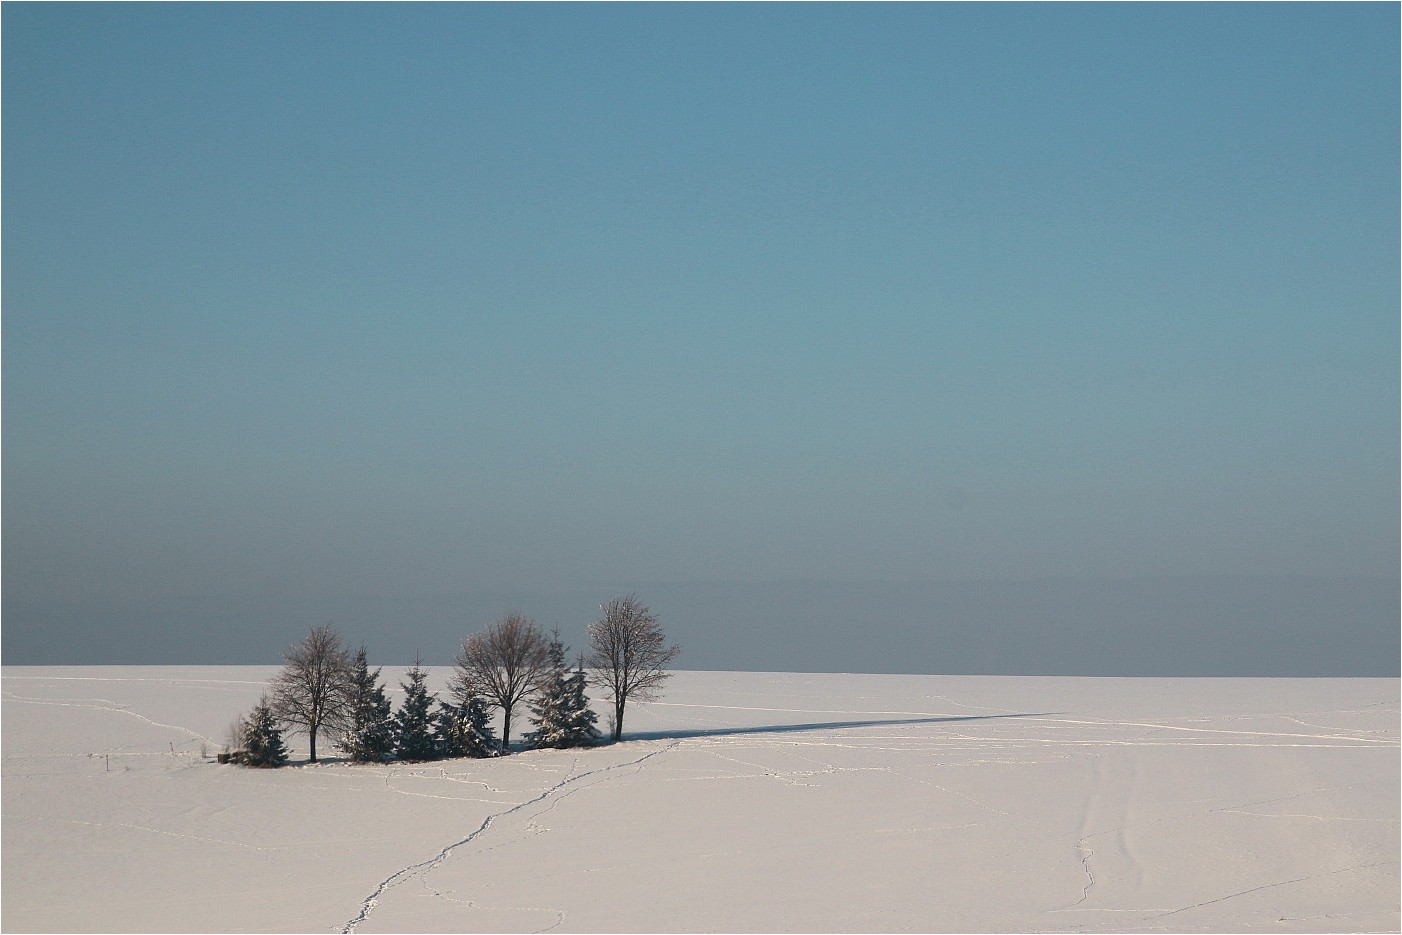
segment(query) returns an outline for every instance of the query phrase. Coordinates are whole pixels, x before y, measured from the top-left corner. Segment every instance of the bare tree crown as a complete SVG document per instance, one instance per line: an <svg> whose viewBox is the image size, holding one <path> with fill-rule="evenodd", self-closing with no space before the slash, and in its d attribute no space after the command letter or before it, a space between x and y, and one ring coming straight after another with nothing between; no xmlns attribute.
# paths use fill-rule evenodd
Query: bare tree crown
<svg viewBox="0 0 1402 935"><path fill-rule="evenodd" d="M509 730L512 710L525 695L535 690L551 671L547 639L532 620L514 611L482 631L465 638L454 660L454 675L449 686L461 704L476 696L484 697L503 709L502 750L509 749Z"/></svg>
<svg viewBox="0 0 1402 935"><path fill-rule="evenodd" d="M293 728L308 733L311 743L311 758L315 762L317 734L324 728L339 725L349 713L351 664L349 654L335 630L328 624L312 629L306 638L290 647L286 654L283 668L272 681L271 708L278 718Z"/></svg>
<svg viewBox="0 0 1402 935"><path fill-rule="evenodd" d="M667 669L680 651L679 646L666 646L665 637L656 617L634 594L613 599L603 606L601 618L589 627L590 647L585 661L593 673L594 680L610 694L614 702L614 740L621 739L623 714L628 698L646 700L654 697L670 673Z"/></svg>

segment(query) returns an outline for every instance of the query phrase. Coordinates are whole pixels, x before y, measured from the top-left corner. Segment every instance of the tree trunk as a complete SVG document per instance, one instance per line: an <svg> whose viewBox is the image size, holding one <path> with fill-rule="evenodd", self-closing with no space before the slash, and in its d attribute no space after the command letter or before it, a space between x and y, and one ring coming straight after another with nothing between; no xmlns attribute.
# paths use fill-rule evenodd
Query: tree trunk
<svg viewBox="0 0 1402 935"><path fill-rule="evenodd" d="M623 723L624 707L624 701L620 698L615 703L615 712L613 738L613 742L617 742L621 741Z"/></svg>
<svg viewBox="0 0 1402 935"><path fill-rule="evenodd" d="M317 731L315 727L313 727L309 730L310 746L310 762L317 762L316 745Z"/></svg>
<svg viewBox="0 0 1402 935"><path fill-rule="evenodd" d="M511 717L511 707L503 705L504 717L501 744L501 755L509 755L509 732Z"/></svg>

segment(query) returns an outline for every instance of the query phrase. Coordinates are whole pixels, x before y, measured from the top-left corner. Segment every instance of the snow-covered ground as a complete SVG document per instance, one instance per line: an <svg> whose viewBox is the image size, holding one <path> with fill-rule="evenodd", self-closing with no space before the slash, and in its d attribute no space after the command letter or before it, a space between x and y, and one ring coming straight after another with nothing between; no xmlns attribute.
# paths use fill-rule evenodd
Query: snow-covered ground
<svg viewBox="0 0 1402 935"><path fill-rule="evenodd" d="M5 668L3 672L3 895L0 923L6 931L759 931L1397 931L1399 922L1399 690L1398 680L1097 679L678 672L659 703L630 706L625 743L584 751L534 751L496 760L363 767L336 762L266 771L212 764L231 719L255 702L273 667ZM384 670L392 688L403 670Z"/></svg>

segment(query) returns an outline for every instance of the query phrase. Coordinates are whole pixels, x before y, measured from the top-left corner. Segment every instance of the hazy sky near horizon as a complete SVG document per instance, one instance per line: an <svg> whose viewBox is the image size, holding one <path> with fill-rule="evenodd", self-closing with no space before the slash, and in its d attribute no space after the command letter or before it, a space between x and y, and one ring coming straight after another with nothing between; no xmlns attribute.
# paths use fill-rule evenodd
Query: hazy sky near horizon
<svg viewBox="0 0 1402 935"><path fill-rule="evenodd" d="M227 661L166 657L174 629L190 648L232 642L269 661L307 625L358 613L362 630L433 642L407 608L460 595L541 593L657 582L987 582L1225 576L1397 579L1399 566L1398 277L1399 12L1395 4L1090 5L10 4L3 9L3 561L5 662L61 661L84 645L119 661ZM1341 626L1340 659L1395 638L1395 597ZM802 637L805 617L750 620L777 645Z"/></svg>

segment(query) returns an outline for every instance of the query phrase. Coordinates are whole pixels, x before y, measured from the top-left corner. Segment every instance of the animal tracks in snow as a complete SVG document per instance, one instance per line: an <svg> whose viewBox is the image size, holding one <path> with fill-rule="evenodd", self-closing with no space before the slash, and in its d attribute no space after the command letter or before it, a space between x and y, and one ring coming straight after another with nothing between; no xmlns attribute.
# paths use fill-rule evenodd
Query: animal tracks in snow
<svg viewBox="0 0 1402 935"><path fill-rule="evenodd" d="M652 750L644 755L628 761L569 776L532 797L505 810L488 815L474 830L461 839L448 845L429 858L400 869L383 880L363 902L360 911L341 928L341 933L352 933L368 918L388 891L414 877L425 875L449 858L454 851L471 843L491 828L497 821L547 799L566 787L589 777L638 765L676 746L675 742Z"/></svg>

